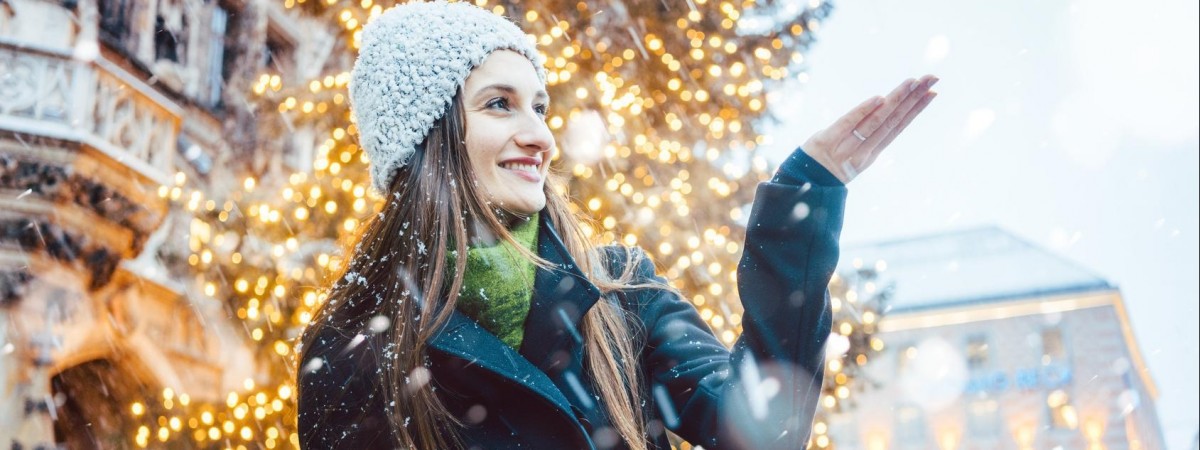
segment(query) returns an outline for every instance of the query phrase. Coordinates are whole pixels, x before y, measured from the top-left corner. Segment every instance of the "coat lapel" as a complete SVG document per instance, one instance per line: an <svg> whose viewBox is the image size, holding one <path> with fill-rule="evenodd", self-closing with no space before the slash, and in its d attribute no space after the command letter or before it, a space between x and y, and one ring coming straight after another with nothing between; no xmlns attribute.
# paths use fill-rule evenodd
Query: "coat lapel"
<svg viewBox="0 0 1200 450"><path fill-rule="evenodd" d="M553 264L555 270L537 269L531 309L525 323L525 331L520 353L541 369L550 373L556 370L561 370L572 347L583 345L583 336L579 325L583 316L598 300L601 292L582 273L559 236L547 212L540 214L542 222L539 228L538 255Z"/></svg>
<svg viewBox="0 0 1200 450"><path fill-rule="evenodd" d="M459 311L453 311L449 321L431 338L430 345L435 349L470 362L528 388L551 403L569 417L574 417L571 404L547 374L547 370L555 368L558 359L553 357L572 346L583 344L578 322L600 295L599 290L584 277L557 234L547 214L543 210L539 227L538 254L557 268L549 271L539 268L536 273L531 309L526 321L523 344L519 353Z"/></svg>
<svg viewBox="0 0 1200 450"><path fill-rule="evenodd" d="M476 322L456 310L445 325L432 337L430 344L433 348L447 354L463 359L526 387L545 399L568 416L572 416L569 402L562 393L544 373Z"/></svg>

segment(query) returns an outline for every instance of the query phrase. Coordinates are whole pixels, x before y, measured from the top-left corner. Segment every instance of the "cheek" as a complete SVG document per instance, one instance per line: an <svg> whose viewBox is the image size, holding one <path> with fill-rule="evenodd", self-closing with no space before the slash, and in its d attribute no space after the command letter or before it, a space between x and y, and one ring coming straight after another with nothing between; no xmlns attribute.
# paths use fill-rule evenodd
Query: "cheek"
<svg viewBox="0 0 1200 450"><path fill-rule="evenodd" d="M485 177L494 172L497 154L499 150L499 146L494 137L490 137L486 130L481 130L482 127L475 127L476 132L468 131L464 140L470 163L478 176Z"/></svg>

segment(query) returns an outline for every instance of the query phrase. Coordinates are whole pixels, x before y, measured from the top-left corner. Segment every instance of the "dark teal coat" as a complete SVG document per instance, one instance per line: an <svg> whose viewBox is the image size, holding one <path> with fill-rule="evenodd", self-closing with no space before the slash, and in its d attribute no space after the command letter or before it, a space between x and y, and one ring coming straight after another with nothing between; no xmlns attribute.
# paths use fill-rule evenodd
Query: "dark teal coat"
<svg viewBox="0 0 1200 450"><path fill-rule="evenodd" d="M772 182L760 183L747 226L746 242L738 270L738 288L744 308L743 333L731 350L725 348L687 300L660 289L629 290L606 298L628 312L644 382L643 410L649 419L650 441L662 449L670 449L664 428L703 448L802 449L807 441L823 378L824 345L831 328L827 286L838 260L838 244L846 189L799 150ZM537 272L532 306L519 353L458 312L430 342L431 381L450 411L472 424L459 431L470 449L586 449L623 448L581 364L582 342L578 329L582 315L600 299L599 290L581 274L545 213L541 215L538 254L562 269ZM322 326L311 348L303 349L298 383L300 444L304 449L360 449L393 447L378 372L381 343L369 337L353 346L354 338L366 330ZM637 269L637 282L665 283L647 259ZM605 252L616 257L608 270L619 274L625 248L607 247Z"/></svg>

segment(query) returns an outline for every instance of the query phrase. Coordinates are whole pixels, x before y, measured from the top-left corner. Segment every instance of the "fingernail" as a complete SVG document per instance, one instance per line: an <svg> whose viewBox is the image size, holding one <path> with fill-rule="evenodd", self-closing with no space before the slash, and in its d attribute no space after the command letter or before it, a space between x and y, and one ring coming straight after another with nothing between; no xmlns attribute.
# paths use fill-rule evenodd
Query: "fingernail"
<svg viewBox="0 0 1200 450"><path fill-rule="evenodd" d="M934 77L936 78L933 78L927 82L927 87L931 88L933 86L939 82L940 80L941 79Z"/></svg>
<svg viewBox="0 0 1200 450"><path fill-rule="evenodd" d="M915 81L911 81L910 83L909 81L909 89L908 89L910 92L915 90L919 85L919 83Z"/></svg>

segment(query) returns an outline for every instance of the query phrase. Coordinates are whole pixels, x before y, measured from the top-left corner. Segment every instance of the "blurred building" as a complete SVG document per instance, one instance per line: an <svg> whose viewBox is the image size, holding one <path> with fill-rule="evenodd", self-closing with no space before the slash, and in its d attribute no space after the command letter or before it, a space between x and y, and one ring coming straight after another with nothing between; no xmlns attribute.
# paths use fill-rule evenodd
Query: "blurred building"
<svg viewBox="0 0 1200 450"><path fill-rule="evenodd" d="M228 175L236 168L262 173L307 160L304 130L296 130L295 139L259 140L248 96L251 84L262 72L280 74L285 84L319 72L334 40L322 27L305 28L277 2L256 0L0 0L0 447L7 448L125 448L132 442L123 423L129 405L137 399L158 398L163 391L186 392L198 400L220 401L224 394L254 375L253 359L218 302L208 297L186 275L191 214L172 204L180 184L208 192L229 192L239 181Z"/></svg>
<svg viewBox="0 0 1200 450"><path fill-rule="evenodd" d="M877 326L885 349L868 364L862 390L851 395L854 406L833 415L825 426L838 448L891 449L1161 449L1164 444L1154 403L1158 394L1139 349L1119 289L1093 273L997 228L983 228L843 249L843 266L875 265L881 272L879 289L892 289L890 306Z"/></svg>

